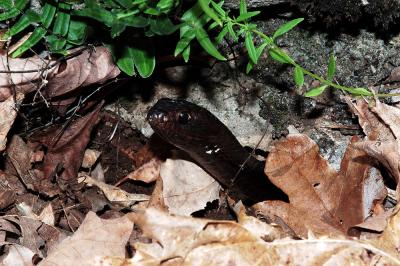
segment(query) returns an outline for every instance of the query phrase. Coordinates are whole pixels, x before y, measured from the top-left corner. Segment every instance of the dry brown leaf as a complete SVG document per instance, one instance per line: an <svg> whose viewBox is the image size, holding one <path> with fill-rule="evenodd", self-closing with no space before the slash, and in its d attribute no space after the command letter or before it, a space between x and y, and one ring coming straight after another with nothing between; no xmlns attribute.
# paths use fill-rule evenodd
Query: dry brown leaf
<svg viewBox="0 0 400 266"><path fill-rule="evenodd" d="M168 211L168 209L165 205L163 195L163 182L161 178L158 178L156 182L156 184L149 201L147 207L151 207L164 211Z"/></svg>
<svg viewBox="0 0 400 266"><path fill-rule="evenodd" d="M41 266L49 266L56 265L60 266L65 265L67 266L79 264L81 266L90 265L94 265L98 257L110 256L125 257L125 247L127 243L133 227L133 223L125 216L120 218L107 220L101 219L93 212L89 212L81 225L74 235L63 240L43 261L38 264Z"/></svg>
<svg viewBox="0 0 400 266"><path fill-rule="evenodd" d="M83 159L82 162L82 167L85 168L90 168L95 164L99 157L100 157L101 153L102 152L91 149L86 149L84 153Z"/></svg>
<svg viewBox="0 0 400 266"><path fill-rule="evenodd" d="M38 84L46 77L48 82L46 87L42 89L42 94L49 98L67 94L79 87L83 87L95 83L101 83L109 79L116 77L120 72L118 68L113 62L112 57L107 48L103 47L97 47L93 50L85 50L78 55L62 63L52 61L48 61L38 57L34 57L26 59L17 59L9 58L7 63L6 56L0 56L0 71L4 71L0 75L0 102L11 96L11 86L15 86L16 91L25 94L38 89ZM3 73L8 70L15 71L39 70L37 72L23 73ZM41 71L41 70L49 66L53 66L50 69Z"/></svg>
<svg viewBox="0 0 400 266"><path fill-rule="evenodd" d="M244 228L248 230L253 234L269 242L277 239L281 239L288 236L281 227L277 225L273 225L265 223L254 217L246 215L246 210L244 206L240 200L233 208L235 212L238 222L238 224L242 225Z"/></svg>
<svg viewBox="0 0 400 266"><path fill-rule="evenodd" d="M8 173L13 173L12 169L16 171L16 173L28 189L35 190L35 183L36 185L38 180L31 171L31 160L33 153L32 149L24 142L22 138L17 135L14 135L11 140L7 149L8 159L8 164L6 169Z"/></svg>
<svg viewBox="0 0 400 266"><path fill-rule="evenodd" d="M157 180L160 174L161 160L157 158L152 158L150 161L145 163L137 169L130 173L125 177L121 180L131 179L132 180L141 181L147 183L149 183L153 182Z"/></svg>
<svg viewBox="0 0 400 266"><path fill-rule="evenodd" d="M13 244L9 246L8 252L7 254L0 263L5 266L14 266L18 265L25 266L33 265L32 261L33 257L35 254L29 249L23 246L15 244Z"/></svg>
<svg viewBox="0 0 400 266"><path fill-rule="evenodd" d="M338 175L321 156L317 145L305 135L295 134L291 134L285 139L277 143L272 150L267 158L265 172L272 182L284 191L289 196L290 204L278 201L268 201L259 203L254 206L256 210L268 216L272 217L277 216L283 219L299 236L306 237L310 229L315 234L330 235L339 235L343 229L340 225L339 219L333 216L333 211L338 200L331 192L332 180L338 180Z"/></svg>
<svg viewBox="0 0 400 266"><path fill-rule="evenodd" d="M393 211L393 215L389 218L387 226L384 231L380 237L376 239L370 240L370 244L371 243L383 250L389 253L400 261L400 205L397 205L395 210Z"/></svg>
<svg viewBox="0 0 400 266"><path fill-rule="evenodd" d="M341 169L338 174L319 153L319 148L312 140L305 135L297 134L290 134L286 139L277 142L267 158L265 171L270 180L289 196L290 204L278 201L268 201L256 204L254 208L259 212L270 217L279 217L300 236L306 237L310 231L318 235L341 235L346 232L348 228L363 221L363 188L364 178L369 172L369 162L366 158L366 154L361 151L355 150L350 144L341 163ZM357 142L358 138L353 138L351 142Z"/></svg>
<svg viewBox="0 0 400 266"><path fill-rule="evenodd" d="M215 221L185 217L171 216L166 213L151 208L131 216L142 230L144 235L150 237L154 242L149 244L135 243L136 253L132 259L127 260L119 258L103 258L101 265L112 262L116 265L306 265L394 265L400 262L398 258L368 243L364 243L353 240L341 239L320 239L298 240L284 239L271 242L265 242L237 223L226 221Z"/></svg>
<svg viewBox="0 0 400 266"><path fill-rule="evenodd" d="M247 242L254 243L255 246L264 244L260 239L238 224L231 221L218 221L202 219L196 219L188 217L178 216L171 216L164 212L151 208L149 208L141 212L132 215L134 221L143 231L144 235L158 242L162 248L160 253L159 247L152 245L150 250L145 248L147 244L134 244L136 249L142 251L146 254L157 254L159 260L168 259L176 257L184 258L194 249L202 245L207 245L213 243L218 243L235 246L239 249L243 243L245 247ZM253 256L254 252L249 253L243 252L243 254L238 253L238 256Z"/></svg>
<svg viewBox="0 0 400 266"><path fill-rule="evenodd" d="M211 202L219 198L220 185L210 175L197 165L191 162L183 160L176 160L168 159L161 165L160 174L163 181L163 191L164 201L169 210L170 213L180 215L189 215L194 212L202 209L206 206L207 202Z"/></svg>
<svg viewBox="0 0 400 266"><path fill-rule="evenodd" d="M54 226L55 219L51 203L50 203L43 209L39 215L37 215L33 212L32 207L28 205L24 202L22 202L16 206L22 216L26 216L32 219L40 221L48 225L53 226Z"/></svg>
<svg viewBox="0 0 400 266"><path fill-rule="evenodd" d="M397 199L400 199L400 187L399 183L400 179L400 127L400 108L382 103L377 99L375 99L375 107L367 108L365 103L359 101L355 104L348 102L359 118L361 124L369 140L356 144L355 147L363 150L371 156L381 162L393 177L397 184ZM363 119L368 116L371 119Z"/></svg>
<svg viewBox="0 0 400 266"><path fill-rule="evenodd" d="M14 203L16 199L16 193L14 190L8 189L3 190L3 188L0 192L0 210L4 209L8 207Z"/></svg>
<svg viewBox="0 0 400 266"><path fill-rule="evenodd" d="M5 101L0 103L0 118L1 116L0 123L0 151L3 151L6 147L7 140L7 136L8 132L13 124L17 114L16 104L17 104L21 103L24 97L24 95L20 93L19 93L17 94L16 94L15 98L18 102L14 102L14 98L13 96L9 96Z"/></svg>
<svg viewBox="0 0 400 266"><path fill-rule="evenodd" d="M132 194L125 191L119 188L94 179L87 175L82 173L79 178L77 182L83 182L90 186L94 185L100 188L103 192L107 199L111 202L117 203L125 207L129 207L137 202L142 201L148 201L150 197L144 194Z"/></svg>
<svg viewBox="0 0 400 266"><path fill-rule="evenodd" d="M42 144L47 147L47 153L45 157L42 170L43 172L43 179L48 180L54 177L60 171L60 167L63 170L59 177L62 180L68 181L73 180L77 177L78 170L82 163L83 156L87 145L90 139L90 134L93 127L97 124L100 110L102 105L100 103L93 111L85 116L70 122L67 127L57 125L39 136L36 136L33 140Z"/></svg>

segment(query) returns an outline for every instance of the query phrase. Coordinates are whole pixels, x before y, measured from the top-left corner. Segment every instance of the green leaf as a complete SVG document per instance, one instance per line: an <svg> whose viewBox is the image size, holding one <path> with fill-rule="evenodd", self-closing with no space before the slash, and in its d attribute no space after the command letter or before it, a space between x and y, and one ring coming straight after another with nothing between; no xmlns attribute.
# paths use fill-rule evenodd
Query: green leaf
<svg viewBox="0 0 400 266"><path fill-rule="evenodd" d="M332 81L336 70L336 62L335 58L333 54L331 54L329 58L327 78L328 81Z"/></svg>
<svg viewBox="0 0 400 266"><path fill-rule="evenodd" d="M228 27L225 26L220 32L216 38L216 43L219 44L221 43L224 37L225 37L228 32Z"/></svg>
<svg viewBox="0 0 400 266"><path fill-rule="evenodd" d="M222 25L222 23L220 19L216 13L209 7L209 4L210 0L198 0L198 2L201 8L204 12L205 13L212 19L217 22L221 27Z"/></svg>
<svg viewBox="0 0 400 266"><path fill-rule="evenodd" d="M370 91L365 88L360 87L358 88L353 88L349 89L349 93L350 92L355 95L364 96L373 96L374 94Z"/></svg>
<svg viewBox="0 0 400 266"><path fill-rule="evenodd" d="M290 21L280 26L273 35L273 37L271 38L275 39L280 36L286 33L292 29L298 24L304 20L304 18L299 18Z"/></svg>
<svg viewBox="0 0 400 266"><path fill-rule="evenodd" d="M70 20L70 15L68 11L70 10L70 5L65 4L60 2L59 7L60 9L58 10L56 18L54 23L53 30L53 34L64 36L68 33Z"/></svg>
<svg viewBox="0 0 400 266"><path fill-rule="evenodd" d="M139 74L142 78L146 78L150 76L153 72L155 67L155 56L153 46L149 41L145 41L147 42L139 43L137 47L130 47L130 53L134 62L136 68Z"/></svg>
<svg viewBox="0 0 400 266"><path fill-rule="evenodd" d="M26 6L29 2L29 0L16 0L15 3L15 5L8 10L0 14L0 21L6 20L18 16L21 12ZM6 3L5 3L6 5L8 4Z"/></svg>
<svg viewBox="0 0 400 266"><path fill-rule="evenodd" d="M126 46L126 47L123 48L123 51L121 57L116 60L116 63L120 70L130 76L134 76L135 75L134 62L132 55L132 48ZM117 56L114 54L113 52L114 56ZM115 50L116 48L112 49Z"/></svg>
<svg viewBox="0 0 400 266"><path fill-rule="evenodd" d="M43 8L42 11L41 17L42 27L46 28L47 29L49 28L53 20L54 16L56 12L56 7L48 3L46 3Z"/></svg>
<svg viewBox="0 0 400 266"><path fill-rule="evenodd" d="M191 31L187 31L184 36L182 36L180 40L178 42L175 50L174 55L175 56L179 55L189 44L195 37L196 36L195 33L194 29L191 29Z"/></svg>
<svg viewBox="0 0 400 266"><path fill-rule="evenodd" d="M0 8L6 10L11 9L13 6L13 2L10 0L2 0L0 3Z"/></svg>
<svg viewBox="0 0 400 266"><path fill-rule="evenodd" d="M254 64L257 64L258 59L256 51L254 44L253 39L251 32L246 32L245 39L245 45L247 49L248 54L251 60Z"/></svg>
<svg viewBox="0 0 400 266"><path fill-rule="evenodd" d="M239 9L240 15L247 13L247 9L246 0L240 0L240 4Z"/></svg>
<svg viewBox="0 0 400 266"><path fill-rule="evenodd" d="M154 8L150 8L152 7L148 8L145 10L144 9L144 13L150 15L157 16L161 15L161 12L158 10Z"/></svg>
<svg viewBox="0 0 400 266"><path fill-rule="evenodd" d="M5 34L3 38L6 39L17 34L25 29L30 25L33 23L39 23L41 19L39 15L35 12L29 8L19 19Z"/></svg>
<svg viewBox="0 0 400 266"><path fill-rule="evenodd" d="M317 87L310 90L306 93L305 94L306 97L315 97L323 93L324 91L328 86L329 85L323 85L318 87Z"/></svg>
<svg viewBox="0 0 400 266"><path fill-rule="evenodd" d="M123 9L129 9L133 7L133 4L131 0L113 0L116 2L123 7L125 8Z"/></svg>
<svg viewBox="0 0 400 266"><path fill-rule="evenodd" d="M111 26L111 31L110 33L112 38L115 38L121 34L126 28L126 24L120 22L122 21L118 20L114 20Z"/></svg>
<svg viewBox="0 0 400 266"><path fill-rule="evenodd" d="M42 25L41 27L37 27L26 41L19 47L13 52L11 56L14 58L19 56L39 42L45 35L47 31L47 29L50 25L54 17L57 8L47 2L44 7L43 7L41 19Z"/></svg>
<svg viewBox="0 0 400 266"><path fill-rule="evenodd" d="M294 79L297 86L299 87L303 86L304 82L304 74L301 68L297 66L294 69Z"/></svg>
<svg viewBox="0 0 400 266"><path fill-rule="evenodd" d="M128 17L124 17L118 20L120 22L126 25L127 26L139 28L143 28L149 25L149 20L146 18L142 16L132 16L134 15Z"/></svg>
<svg viewBox="0 0 400 266"><path fill-rule="evenodd" d="M69 10L70 9L70 5L62 3L60 3L59 6L60 9L57 13L52 32L54 37L48 38L47 39L49 46L52 51L58 51L62 49L66 44L67 40L64 38L67 34L69 29L70 23L70 16L69 12L64 12Z"/></svg>
<svg viewBox="0 0 400 266"><path fill-rule="evenodd" d="M207 33L204 29L199 27L200 28L197 28L195 32L196 38L205 51L211 55L212 56L219 60L225 61L227 59L226 58L222 56L214 45L211 41Z"/></svg>
<svg viewBox="0 0 400 266"><path fill-rule="evenodd" d="M189 60L190 54L190 45L188 45L182 53L182 56L186 64Z"/></svg>
<svg viewBox="0 0 400 266"><path fill-rule="evenodd" d="M256 50L257 58L260 58L261 54L262 56L263 51L268 44L269 46L269 43L267 42L262 43L258 48L257 46ZM253 68L255 64L251 61L249 61L246 67L246 74L248 74Z"/></svg>
<svg viewBox="0 0 400 266"><path fill-rule="evenodd" d="M175 0L163 0L159 1L156 7L163 13L167 14L168 13L175 7L177 6L179 2Z"/></svg>
<svg viewBox="0 0 400 266"><path fill-rule="evenodd" d="M228 29L230 35L232 39L236 42L238 41L238 37L235 32L233 28L233 25L231 21L228 21L228 23L226 25Z"/></svg>
<svg viewBox="0 0 400 266"><path fill-rule="evenodd" d="M286 64L294 64L294 63L293 59L288 56L290 55L288 55L281 50L280 49L272 48L270 50L269 48L269 53L272 59L273 59L278 62Z"/></svg>
<svg viewBox="0 0 400 266"><path fill-rule="evenodd" d="M157 17L159 18L150 20L150 29L154 34L161 35L169 35L175 32L179 27L179 25L174 25L171 20L167 17Z"/></svg>
<svg viewBox="0 0 400 266"><path fill-rule="evenodd" d="M235 21L238 22L244 21L261 13L259 12L261 11L251 11L253 12L244 13L239 16Z"/></svg>
<svg viewBox="0 0 400 266"><path fill-rule="evenodd" d="M67 37L67 42L77 45L82 45L86 37L87 31L87 24L83 22L74 20L70 20L70 25Z"/></svg>
<svg viewBox="0 0 400 266"><path fill-rule="evenodd" d="M222 9L220 5L211 0L211 3L213 7L217 12L220 16L224 17L226 16L226 12ZM221 4L222 6L222 3Z"/></svg>
<svg viewBox="0 0 400 266"><path fill-rule="evenodd" d="M92 0L85 0L86 7L84 9L80 10L74 10L73 14L79 16L88 17L94 19L103 23L108 27L112 27L113 21L114 21L114 17L112 13L103 8L99 5L98 5L96 1Z"/></svg>
<svg viewBox="0 0 400 266"><path fill-rule="evenodd" d="M14 58L18 57L24 53L26 51L36 44L45 36L46 32L47 31L43 28L36 28L27 40L19 47L13 52L11 56Z"/></svg>

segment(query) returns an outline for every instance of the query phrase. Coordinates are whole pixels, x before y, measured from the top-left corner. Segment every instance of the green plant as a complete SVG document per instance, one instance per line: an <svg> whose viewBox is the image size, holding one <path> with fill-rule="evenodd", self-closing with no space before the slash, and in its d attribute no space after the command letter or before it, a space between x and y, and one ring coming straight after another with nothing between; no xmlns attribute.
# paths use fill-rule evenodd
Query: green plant
<svg viewBox="0 0 400 266"><path fill-rule="evenodd" d="M282 25L273 33L271 37L258 30L256 24L250 22L250 19L261 12L255 11L248 12L245 0L240 0L239 16L235 17L229 16L228 12L224 11L219 4L211 0L199 0L199 5L207 16L213 20L210 29L218 26L222 29L216 39L217 45L227 34L233 41L238 41L240 35L244 38L249 60L246 70L247 73L250 72L266 48L271 58L279 63L291 65L294 69L294 80L297 86L301 87L304 83L304 76L307 75L314 79L319 81L322 85L307 92L304 96L312 97L320 95L323 91L329 87L335 88L351 94L355 96L374 96L374 93L365 88L343 86L334 82L333 79L336 69L335 57L332 54L329 59L327 74L326 78L319 76L304 68L277 45L276 40L283 35L291 30L303 20L302 18L295 19ZM219 55L214 52L215 48L205 47L206 51L218 59ZM259 36L261 41L258 47L255 47L254 36ZM390 94L380 94L377 96L387 96Z"/></svg>
<svg viewBox="0 0 400 266"><path fill-rule="evenodd" d="M48 0L36 11L28 7L29 0L2 0L0 4L0 21L14 19L11 27L5 34L5 38L12 37L25 30L30 26L36 26L31 35L11 56L16 57L21 55L40 41L44 39L51 52L65 54L67 49L84 44L87 30L90 26L90 21L81 20L87 18L98 21L108 29L110 36L113 40L108 45L119 68L129 75L135 75L137 70L140 76L145 78L151 75L155 67L155 50L152 43L152 37L170 35L179 29L179 37L174 54L176 56L181 54L185 62L189 61L192 43L195 39L207 53L219 60L226 60L216 47L228 35L234 42L239 42L239 37L243 37L249 60L246 71L250 72L257 63L262 54L266 50L272 59L283 64L287 64L293 67L294 79L297 86L303 86L305 75L319 81L322 85L308 91L305 96L312 97L320 95L328 87L341 90L356 96L374 96L373 92L365 88L357 87L347 87L336 83L333 79L336 69L336 60L332 54L329 58L327 73L326 77L320 76L304 68L277 45L276 40L291 30L301 22L302 18L295 19L282 25L273 33L271 37L257 29L257 25L251 22L252 18L260 13L259 11L248 11L245 0L240 0L239 13L237 17L230 16L228 11L222 8L223 1L218 3L211 0L197 0L195 4L187 9L182 0L85 0L81 2L77 0ZM119 36L129 28L136 28L134 42L119 41ZM208 35L212 30L218 33L214 41ZM259 36L261 41L256 48L254 37ZM376 94L381 97L398 95L396 94Z"/></svg>

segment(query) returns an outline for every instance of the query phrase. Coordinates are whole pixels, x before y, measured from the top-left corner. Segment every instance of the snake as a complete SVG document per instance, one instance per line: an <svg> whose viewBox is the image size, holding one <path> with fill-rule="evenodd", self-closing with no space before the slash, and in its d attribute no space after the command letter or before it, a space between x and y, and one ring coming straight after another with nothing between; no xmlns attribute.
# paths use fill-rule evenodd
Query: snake
<svg viewBox="0 0 400 266"><path fill-rule="evenodd" d="M268 200L282 200L287 201L287 195L270 181L264 172L265 162L258 160L247 151L240 143L227 126L208 110L198 105L182 99L175 99L163 98L158 100L156 104L150 108L147 114L147 120L154 131L158 135L165 141L188 154L194 161L207 172L235 197L240 200L254 202L258 202Z"/></svg>

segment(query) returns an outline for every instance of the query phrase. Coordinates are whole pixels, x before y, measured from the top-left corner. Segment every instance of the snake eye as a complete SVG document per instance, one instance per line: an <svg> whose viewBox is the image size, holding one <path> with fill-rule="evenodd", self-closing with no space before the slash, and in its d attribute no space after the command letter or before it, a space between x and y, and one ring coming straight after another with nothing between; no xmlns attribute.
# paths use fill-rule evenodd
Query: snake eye
<svg viewBox="0 0 400 266"><path fill-rule="evenodd" d="M190 121L191 117L189 113L185 112L180 112L182 113L179 113L178 117L178 121L179 123L184 125L188 123Z"/></svg>

